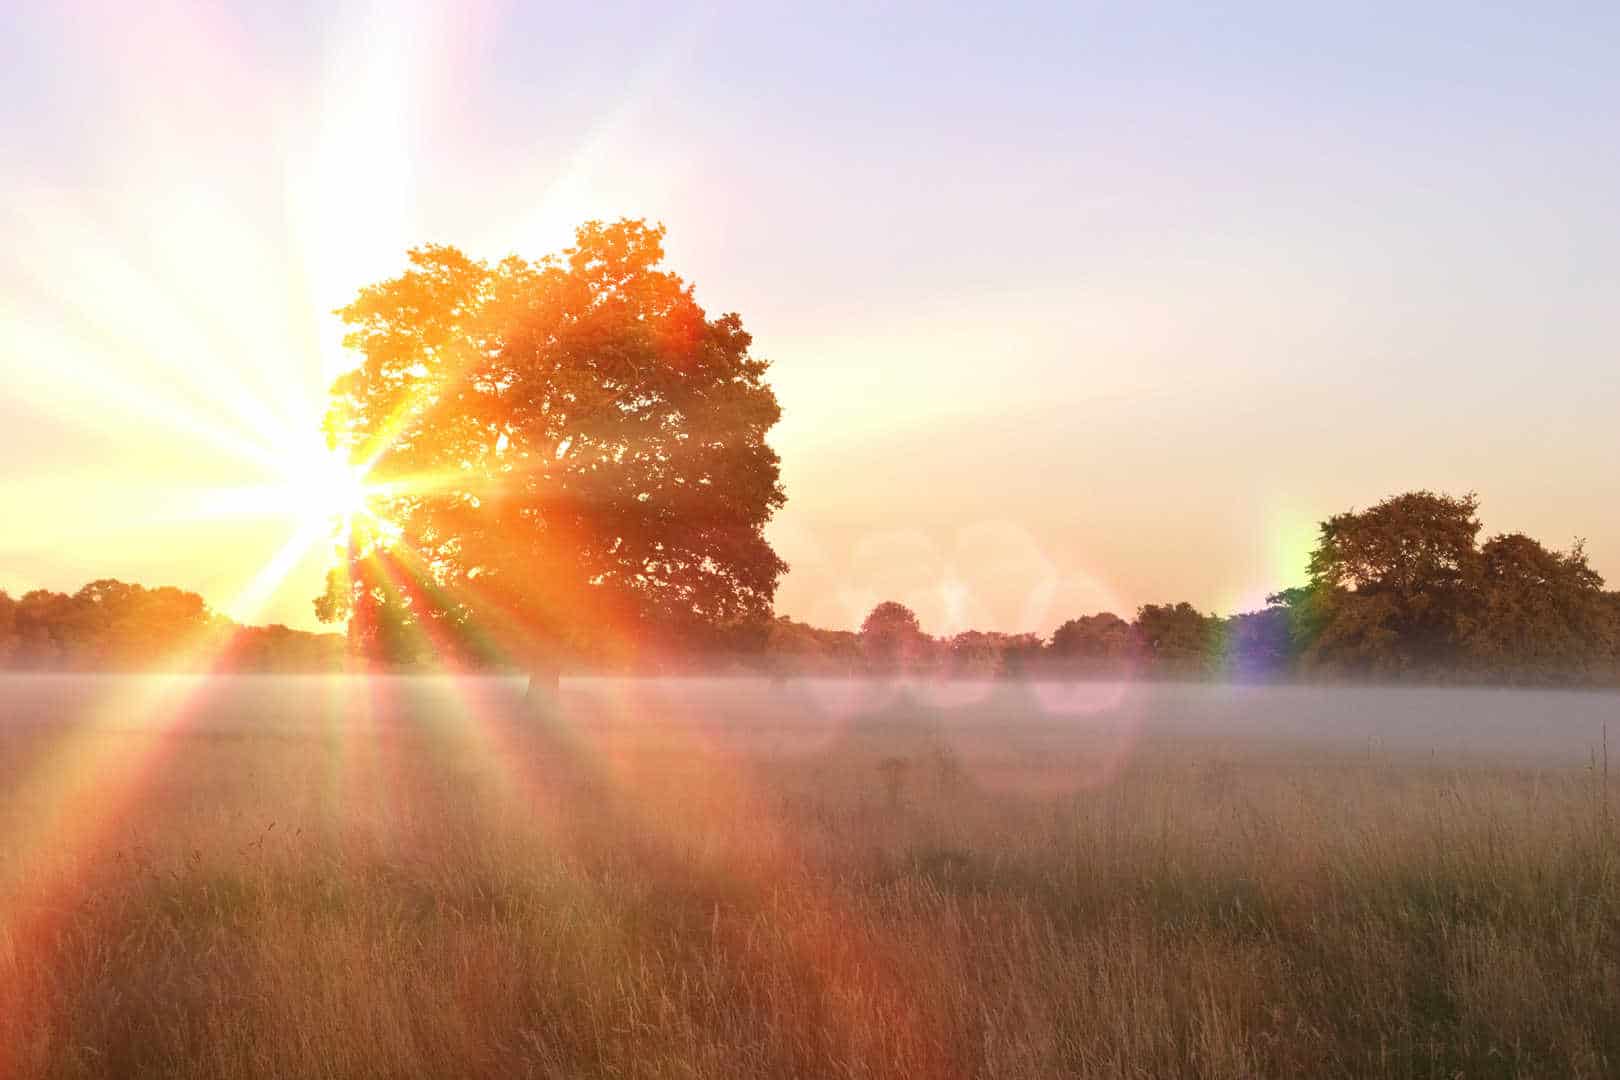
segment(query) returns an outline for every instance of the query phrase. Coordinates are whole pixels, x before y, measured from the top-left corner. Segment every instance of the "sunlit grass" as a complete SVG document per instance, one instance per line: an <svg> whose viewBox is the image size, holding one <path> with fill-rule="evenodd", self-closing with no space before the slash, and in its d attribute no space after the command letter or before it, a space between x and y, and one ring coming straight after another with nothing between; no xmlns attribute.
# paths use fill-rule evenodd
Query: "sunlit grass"
<svg viewBox="0 0 1620 1080"><path fill-rule="evenodd" d="M1620 1061L1620 850L1603 771L1395 757L1253 741L1143 737L1104 783L1053 788L1052 776L1089 776L1110 747L1092 738L1018 740L1048 723L1037 712L989 714L999 738L956 739L915 711L834 723L814 713L764 715L752 734L705 722L702 697L569 691L560 716L522 713L519 684L485 680L247 681L213 690L100 846L33 869L60 876L46 933L0 945L0 1041L19 1075L1055 1076L1612 1075ZM17 781L54 756L61 714L83 698L12 693L26 707L1 729L0 836L42 821L39 788ZM93 735L105 760L140 732L99 713Z"/></svg>

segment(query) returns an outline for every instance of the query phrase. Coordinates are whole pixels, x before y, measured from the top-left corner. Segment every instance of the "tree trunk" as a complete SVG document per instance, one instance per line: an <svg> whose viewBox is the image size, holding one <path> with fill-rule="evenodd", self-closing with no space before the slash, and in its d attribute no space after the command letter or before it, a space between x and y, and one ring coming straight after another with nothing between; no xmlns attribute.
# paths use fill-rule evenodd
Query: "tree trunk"
<svg viewBox="0 0 1620 1080"><path fill-rule="evenodd" d="M553 661L541 660L531 664L525 698L525 702L530 710L537 713L549 714L556 711L560 698L560 669Z"/></svg>

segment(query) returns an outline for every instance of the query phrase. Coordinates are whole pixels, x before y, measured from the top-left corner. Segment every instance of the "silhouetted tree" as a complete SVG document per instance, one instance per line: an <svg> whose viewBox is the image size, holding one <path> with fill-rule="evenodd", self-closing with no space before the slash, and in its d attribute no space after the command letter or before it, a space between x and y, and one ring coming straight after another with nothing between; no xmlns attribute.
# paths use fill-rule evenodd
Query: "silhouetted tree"
<svg viewBox="0 0 1620 1080"><path fill-rule="evenodd" d="M1292 613L1286 605L1275 603L1263 610L1237 614L1225 621L1225 663L1228 673L1241 679L1274 678L1285 674L1293 668L1297 655Z"/></svg>
<svg viewBox="0 0 1620 1080"><path fill-rule="evenodd" d="M853 632L823 629L782 616L772 620L765 645L768 666L775 673L803 672L848 674L854 670L862 656L860 638Z"/></svg>
<svg viewBox="0 0 1620 1080"><path fill-rule="evenodd" d="M1366 511L1338 514L1321 525L1319 542L1309 561L1310 587L1306 621L1317 629L1304 657L1311 667L1335 672L1389 675L1454 668L1460 659L1461 640L1478 597L1481 567L1475 541L1480 528L1476 496L1453 497L1421 491L1388 498Z"/></svg>
<svg viewBox="0 0 1620 1080"><path fill-rule="evenodd" d="M1053 634L1050 646L1050 656L1060 666L1073 669L1106 671L1124 668L1134 660L1139 650L1137 633L1130 623L1109 611L1067 620Z"/></svg>
<svg viewBox="0 0 1620 1080"><path fill-rule="evenodd" d="M1005 635L969 630L954 635L944 642L946 662L952 674L977 677L994 677L1004 674L1004 653L1006 645Z"/></svg>
<svg viewBox="0 0 1620 1080"><path fill-rule="evenodd" d="M1620 682L1620 591L1609 591L1604 594L1604 606L1607 612L1606 622L1609 651L1605 681Z"/></svg>
<svg viewBox="0 0 1620 1080"><path fill-rule="evenodd" d="M16 620L17 603L5 590L0 590L0 668L12 663L17 651L18 643Z"/></svg>
<svg viewBox="0 0 1620 1080"><path fill-rule="evenodd" d="M1042 655L1043 643L1039 635L967 630L941 642L941 659L952 674L984 678L1023 674L1029 670Z"/></svg>
<svg viewBox="0 0 1620 1080"><path fill-rule="evenodd" d="M1039 634L1025 632L1006 636L1003 651L1003 667L1006 674L1013 676L1019 676L1032 673L1037 669L1045 653L1045 642Z"/></svg>
<svg viewBox="0 0 1620 1080"><path fill-rule="evenodd" d="M6 596L0 603L0 663L21 667L54 668L117 669L170 666L189 659L187 652L205 641L213 618L199 595L170 587L148 588L111 579L100 579L71 595L34 589L15 602Z"/></svg>
<svg viewBox="0 0 1620 1080"><path fill-rule="evenodd" d="M932 643L922 631L916 615L906 605L893 601L885 601L875 606L862 623L860 636L863 652L871 663L879 668L916 667L922 663Z"/></svg>
<svg viewBox="0 0 1620 1080"><path fill-rule="evenodd" d="M344 669L347 643L344 635L332 633L312 633L296 630L280 624L265 626L221 626L218 631L227 644L217 663L221 669L234 672L275 673L329 673Z"/></svg>
<svg viewBox="0 0 1620 1080"><path fill-rule="evenodd" d="M1600 676L1611 671L1615 650L1615 625L1601 577L1589 566L1581 543L1567 553L1550 551L1522 533L1491 537L1480 550L1480 604L1466 621L1461 642L1476 672L1515 681L1543 681Z"/></svg>
<svg viewBox="0 0 1620 1080"><path fill-rule="evenodd" d="M737 315L708 318L680 277L661 269L663 228L625 221L586 224L564 255L532 264L513 257L491 266L442 245L413 250L406 274L363 290L342 313L363 363L334 383L327 429L331 441L372 466L371 481L396 487L379 508L400 532L389 548L416 588L397 588L403 620L422 622L435 607L441 637L480 635L507 642L544 682L555 683L558 653L607 659L668 643L702 642L746 622L764 626L783 564L765 540L762 527L784 501L776 455L764 439L780 411ZM317 611L324 619L344 618L374 585L358 568L373 553L359 550L331 580Z"/></svg>
<svg viewBox="0 0 1620 1080"><path fill-rule="evenodd" d="M201 595L167 586L150 589L112 579L102 579L84 586L72 597L71 618L73 625L70 647L80 665L97 668L147 667L187 659L172 655L197 646L209 627L210 617Z"/></svg>
<svg viewBox="0 0 1620 1080"><path fill-rule="evenodd" d="M349 655L362 666L402 668L414 667L429 659L429 653L437 651L442 662L455 665L467 659L460 637L450 633L431 634L434 630L453 625L457 614L431 602L430 596L410 574L391 548L375 544L366 539L352 540L348 561L328 572L326 592L315 600L316 616L326 623L348 618L347 637ZM432 650L428 642L436 635L440 649Z"/></svg>
<svg viewBox="0 0 1620 1080"><path fill-rule="evenodd" d="M48 667L58 665L68 660L72 629L71 619L72 601L68 595L36 588L26 593L18 600L16 608L16 654L19 665L27 667Z"/></svg>
<svg viewBox="0 0 1620 1080"><path fill-rule="evenodd" d="M1145 660L1164 673L1193 674L1211 671L1218 665L1222 650L1223 627L1221 620L1202 614L1190 604L1183 602L1172 605L1145 605L1138 610L1135 629Z"/></svg>
<svg viewBox="0 0 1620 1080"><path fill-rule="evenodd" d="M1284 589L1267 596L1268 609L1284 612L1290 639L1290 652L1295 664L1299 662L1301 656L1313 643L1320 632L1325 613L1316 601L1317 593L1309 586L1300 586Z"/></svg>

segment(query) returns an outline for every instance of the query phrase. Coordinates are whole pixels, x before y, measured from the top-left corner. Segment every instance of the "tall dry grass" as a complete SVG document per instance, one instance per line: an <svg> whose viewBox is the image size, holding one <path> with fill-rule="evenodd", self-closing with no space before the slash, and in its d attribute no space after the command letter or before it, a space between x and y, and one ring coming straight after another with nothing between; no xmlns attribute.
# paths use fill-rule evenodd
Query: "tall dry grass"
<svg viewBox="0 0 1620 1080"><path fill-rule="evenodd" d="M608 718L584 708L548 721L501 710L513 695L492 694L464 716L403 690L283 725L273 701L222 719L233 698L215 698L161 739L109 720L74 745L101 762L148 754L147 766L82 805L94 828L59 813L66 786L33 781L65 736L46 710L0 727L0 836L26 836L30 822L54 822L56 833L0 854L0 1069L19 1076L681 1076L685 1077L1386 1076L1596 1076L1620 1074L1620 847L1601 769L1538 769L1214 740L1142 741L1130 747L945 736L914 714L867 718L824 739L772 747L659 723L650 699Z"/></svg>

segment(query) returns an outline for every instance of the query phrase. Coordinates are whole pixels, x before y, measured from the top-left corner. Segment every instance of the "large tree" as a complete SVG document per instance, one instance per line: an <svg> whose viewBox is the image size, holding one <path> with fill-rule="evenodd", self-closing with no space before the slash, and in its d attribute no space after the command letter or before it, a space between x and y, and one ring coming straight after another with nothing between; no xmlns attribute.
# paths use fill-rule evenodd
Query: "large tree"
<svg viewBox="0 0 1620 1080"><path fill-rule="evenodd" d="M491 266L443 245L412 250L405 274L367 288L339 314L353 329L344 342L361 355L361 365L335 382L327 425L329 440L369 467L385 535L375 543L357 543L316 606L320 617L369 627L407 621L437 648L487 641L550 681L564 656L626 657L662 647L690 647L741 627L763 628L784 565L764 539L763 526L784 501L777 456L765 440L780 410L737 314L709 318L683 279L662 268L664 230L638 221L585 224L563 255L531 263L513 256Z"/></svg>
<svg viewBox="0 0 1620 1080"><path fill-rule="evenodd" d="M1391 675L1452 669L1457 665L1468 619L1477 606L1481 569L1477 538L1480 528L1475 495L1456 497L1418 490L1389 498L1364 511L1338 514L1321 524L1318 544L1309 561L1310 584L1301 620L1317 632L1306 653L1307 662L1320 669L1348 673Z"/></svg>
<svg viewBox="0 0 1620 1080"><path fill-rule="evenodd" d="M1601 577L1589 565L1581 543L1568 552L1551 551L1522 533L1491 537L1481 548L1481 600L1466 621L1462 644L1476 672L1514 682L1535 682L1601 678L1610 675L1616 646L1614 622Z"/></svg>

